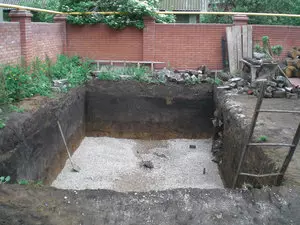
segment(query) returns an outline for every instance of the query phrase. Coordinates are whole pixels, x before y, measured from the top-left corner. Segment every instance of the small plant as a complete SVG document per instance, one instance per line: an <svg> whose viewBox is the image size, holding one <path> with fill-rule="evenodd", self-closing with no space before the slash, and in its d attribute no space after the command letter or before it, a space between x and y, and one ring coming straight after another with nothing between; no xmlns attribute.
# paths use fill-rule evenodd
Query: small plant
<svg viewBox="0 0 300 225"><path fill-rule="evenodd" d="M11 179L11 177L9 176L1 176L0 179L0 184L8 183Z"/></svg>
<svg viewBox="0 0 300 225"><path fill-rule="evenodd" d="M39 187L43 186L43 182L40 180L34 181L25 179L21 179L16 182L20 185L31 185L35 187Z"/></svg>
<svg viewBox="0 0 300 225"><path fill-rule="evenodd" d="M28 185L29 183L29 181L25 179L20 179L22 180L18 180L17 183L20 185Z"/></svg>
<svg viewBox="0 0 300 225"><path fill-rule="evenodd" d="M25 112L24 111L24 109L20 107L18 107L14 105L10 105L10 107L9 105L10 111L21 113Z"/></svg>
<svg viewBox="0 0 300 225"><path fill-rule="evenodd" d="M280 56L283 50L283 47L280 45L270 46L269 36L263 36L262 39L262 44L264 45L260 46L259 44L256 44L254 48L256 52L264 53L268 56L267 57L271 58L273 55Z"/></svg>
<svg viewBox="0 0 300 225"><path fill-rule="evenodd" d="M3 129L6 125L4 121L5 120L0 119L0 129Z"/></svg>
<svg viewBox="0 0 300 225"><path fill-rule="evenodd" d="M260 142L267 142L268 141L268 137L264 135L263 135L259 137L258 140Z"/></svg>

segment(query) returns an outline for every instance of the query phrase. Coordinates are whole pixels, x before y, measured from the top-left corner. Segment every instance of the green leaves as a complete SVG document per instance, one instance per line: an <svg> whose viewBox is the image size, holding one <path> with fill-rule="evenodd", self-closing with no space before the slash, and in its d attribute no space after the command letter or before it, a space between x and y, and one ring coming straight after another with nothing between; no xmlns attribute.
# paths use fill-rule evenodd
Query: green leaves
<svg viewBox="0 0 300 225"><path fill-rule="evenodd" d="M87 81L87 76L91 71L91 60L82 60L77 56L70 57L62 55L59 55L55 63L53 65L49 59L43 62L37 58L27 67L19 65L9 65L0 70L0 90L0 103L2 105L20 101L25 98L29 98L36 95L49 96L52 91L52 79L67 79L69 84L69 88L77 86ZM11 106L11 110L21 112L24 110ZM0 120L0 128L5 126L4 122Z"/></svg>
<svg viewBox="0 0 300 225"><path fill-rule="evenodd" d="M115 1L107 0L89 1L67 0L61 0L61 10L68 12L110 12L120 12L123 14L113 15L106 15L106 16L98 14L86 15L68 15L68 21L73 24L89 24L104 23L111 27L115 29L122 29L126 27L132 26L140 29L144 28L143 16L150 16L154 18L157 22L162 23L175 22L175 17L171 15L163 15L157 14L159 1L155 0L148 0L144 1L136 0L113 0Z"/></svg>
<svg viewBox="0 0 300 225"><path fill-rule="evenodd" d="M11 177L9 176L1 176L0 179L0 184L8 183L11 179Z"/></svg>
<svg viewBox="0 0 300 225"><path fill-rule="evenodd" d="M213 4L210 11L222 11L245 12L273 13L277 13L284 14L284 13L291 14L300 14L300 0L266 0L222 0L217 4ZM300 18L281 17L257 16L249 16L249 24L260 24L283 25L300 25ZM202 17L203 22L215 22L222 23L226 22L231 19L226 16L222 16L206 15Z"/></svg>

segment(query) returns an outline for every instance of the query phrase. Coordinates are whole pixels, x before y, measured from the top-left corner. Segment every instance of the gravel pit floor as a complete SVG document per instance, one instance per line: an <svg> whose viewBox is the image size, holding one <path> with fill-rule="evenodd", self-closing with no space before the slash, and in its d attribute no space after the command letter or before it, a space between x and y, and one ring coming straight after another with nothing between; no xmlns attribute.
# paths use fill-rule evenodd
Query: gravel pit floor
<svg viewBox="0 0 300 225"><path fill-rule="evenodd" d="M211 151L212 139L195 139L147 140L124 139L105 137L86 137L71 158L81 168L80 172L72 172L70 161L67 160L65 166L52 185L57 188L66 189L107 189L121 192L138 191L162 190L178 188L200 188L205 189L224 188L218 170L217 165L211 161ZM195 145L197 148L190 148L190 145Z"/></svg>

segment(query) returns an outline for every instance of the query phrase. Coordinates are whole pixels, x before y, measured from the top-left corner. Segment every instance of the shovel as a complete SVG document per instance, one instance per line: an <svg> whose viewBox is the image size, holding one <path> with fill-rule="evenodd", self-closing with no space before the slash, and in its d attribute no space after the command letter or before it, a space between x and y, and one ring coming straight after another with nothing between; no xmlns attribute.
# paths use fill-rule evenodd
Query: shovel
<svg viewBox="0 0 300 225"><path fill-rule="evenodd" d="M74 163L73 162L71 158L71 155L65 139L61 126L59 121L57 121L58 126L63 140L65 146L68 154L69 159L71 163L73 173L74 172L79 172L81 170L79 166L78 166Z"/></svg>

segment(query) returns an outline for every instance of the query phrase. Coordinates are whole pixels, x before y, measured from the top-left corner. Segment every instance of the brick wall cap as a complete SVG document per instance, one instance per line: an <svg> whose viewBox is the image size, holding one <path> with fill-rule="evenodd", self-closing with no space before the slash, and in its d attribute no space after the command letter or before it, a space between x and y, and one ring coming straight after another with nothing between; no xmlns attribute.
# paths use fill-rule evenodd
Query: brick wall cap
<svg viewBox="0 0 300 225"><path fill-rule="evenodd" d="M249 20L249 17L246 15L242 14L238 15L234 15L233 18L234 21L244 21L242 22L247 21Z"/></svg>
<svg viewBox="0 0 300 225"><path fill-rule="evenodd" d="M23 17L27 18L31 18L33 16L30 11L24 10L13 10L9 13L9 17L12 18L25 18Z"/></svg>
<svg viewBox="0 0 300 225"><path fill-rule="evenodd" d="M65 15L64 15L58 14L60 15L56 15L54 18L55 23L57 21L58 22L62 22L67 20L67 16Z"/></svg>

